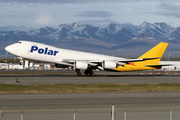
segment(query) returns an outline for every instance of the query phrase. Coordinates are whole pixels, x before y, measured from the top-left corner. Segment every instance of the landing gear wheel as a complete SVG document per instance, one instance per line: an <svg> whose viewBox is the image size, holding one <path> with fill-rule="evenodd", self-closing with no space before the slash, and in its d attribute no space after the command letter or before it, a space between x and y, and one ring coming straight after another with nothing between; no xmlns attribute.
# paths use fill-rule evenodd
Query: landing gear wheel
<svg viewBox="0 0 180 120"><path fill-rule="evenodd" d="M81 72L77 72L77 75L80 76L81 76Z"/></svg>
<svg viewBox="0 0 180 120"><path fill-rule="evenodd" d="M85 75L88 76L93 76L91 75L95 76L95 75L92 69L86 69L84 72Z"/></svg>
<svg viewBox="0 0 180 120"><path fill-rule="evenodd" d="M80 76L81 76L81 74L80 69L76 69L77 75Z"/></svg>

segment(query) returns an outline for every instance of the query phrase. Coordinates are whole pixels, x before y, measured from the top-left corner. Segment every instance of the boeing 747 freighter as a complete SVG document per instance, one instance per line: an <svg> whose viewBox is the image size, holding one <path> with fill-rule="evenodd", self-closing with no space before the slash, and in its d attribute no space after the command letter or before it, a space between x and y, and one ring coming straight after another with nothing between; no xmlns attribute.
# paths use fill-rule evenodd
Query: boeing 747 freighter
<svg viewBox="0 0 180 120"><path fill-rule="evenodd" d="M122 72L129 71L150 70L155 69L160 69L163 65L159 63L160 60L162 56L168 45L168 43L161 42L153 48L138 58L136 59L128 59L119 57L115 57L106 55L103 55L91 53L72 50L64 49L59 48L48 45L35 42L25 41L17 41L19 42L13 44L6 47L5 50L12 54L21 58L29 59L38 61L55 63L56 68L64 68L73 67L77 73L77 75L81 75L81 70L84 70L84 74L89 75L94 75L93 70L96 69L110 71L118 71Z"/></svg>

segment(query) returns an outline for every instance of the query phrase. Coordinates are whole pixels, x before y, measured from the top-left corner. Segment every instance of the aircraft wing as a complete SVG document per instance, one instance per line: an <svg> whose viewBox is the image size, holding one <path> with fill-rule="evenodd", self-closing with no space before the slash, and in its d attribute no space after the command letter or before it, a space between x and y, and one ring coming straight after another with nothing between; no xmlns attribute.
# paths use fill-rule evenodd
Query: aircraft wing
<svg viewBox="0 0 180 120"><path fill-rule="evenodd" d="M63 62L73 63L77 61L82 61L96 63L100 63L104 61L100 60L80 60L68 59L62 59Z"/></svg>
<svg viewBox="0 0 180 120"><path fill-rule="evenodd" d="M81 61L85 62L90 65L92 66L96 66L104 61L100 60L78 60L68 59L64 59L63 58L62 63L66 63L65 64L67 63L72 65L73 64L77 61Z"/></svg>
<svg viewBox="0 0 180 120"><path fill-rule="evenodd" d="M127 63L128 62L136 62L148 60L159 59L159 57L155 58L149 58L135 59L125 59L113 60L111 61L123 62ZM73 62L78 61L83 61L95 63L100 63L104 61L102 60L81 60L67 59L62 59L63 62L75 63Z"/></svg>
<svg viewBox="0 0 180 120"><path fill-rule="evenodd" d="M78 61L84 62L91 66L95 66L100 69L102 69L101 64L102 66L102 63L106 61L102 60L81 60L67 59L62 59L60 60L56 60L55 59L56 63L65 65L70 66L74 66L74 63ZM130 63L128 62L136 62L150 60L157 59L159 58L144 58L140 59L126 59L112 60L105 60L107 61L111 61L119 65L125 66L123 65L128 64Z"/></svg>

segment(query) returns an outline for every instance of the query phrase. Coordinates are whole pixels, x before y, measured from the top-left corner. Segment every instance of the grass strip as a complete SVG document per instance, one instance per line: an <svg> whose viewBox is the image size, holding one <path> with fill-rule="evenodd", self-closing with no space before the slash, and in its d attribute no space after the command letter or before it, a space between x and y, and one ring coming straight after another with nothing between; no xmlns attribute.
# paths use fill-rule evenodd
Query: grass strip
<svg viewBox="0 0 180 120"><path fill-rule="evenodd" d="M14 85L0 84L0 94L19 93L94 93L113 92L149 92L168 91L180 91L180 83L158 83L154 84L148 83L150 84L66 84L48 85L31 85L33 86L27 85Z"/></svg>

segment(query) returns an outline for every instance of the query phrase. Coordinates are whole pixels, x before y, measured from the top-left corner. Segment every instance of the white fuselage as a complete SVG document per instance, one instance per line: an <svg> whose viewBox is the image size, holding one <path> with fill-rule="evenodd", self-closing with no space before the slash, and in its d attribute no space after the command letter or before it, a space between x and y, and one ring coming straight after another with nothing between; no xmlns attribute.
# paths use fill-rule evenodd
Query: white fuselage
<svg viewBox="0 0 180 120"><path fill-rule="evenodd" d="M8 46L4 49L10 53L16 56L24 58L29 59L40 61L47 62L59 63L65 59L76 60L96 60L100 61L107 60L122 60L126 58L124 58L116 57L104 55L97 54L85 52L83 52L72 50L62 49L48 45L34 42L26 41L20 41L16 43Z"/></svg>

